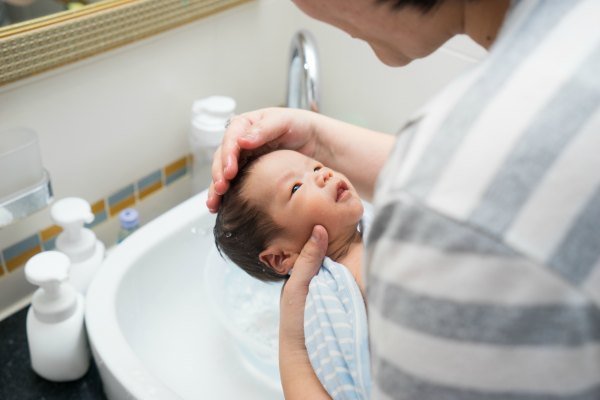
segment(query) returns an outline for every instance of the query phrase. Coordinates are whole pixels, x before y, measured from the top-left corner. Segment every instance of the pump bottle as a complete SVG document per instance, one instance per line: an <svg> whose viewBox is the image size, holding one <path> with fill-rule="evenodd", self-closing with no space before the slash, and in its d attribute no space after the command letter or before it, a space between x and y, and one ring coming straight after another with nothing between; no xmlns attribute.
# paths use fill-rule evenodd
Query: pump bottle
<svg viewBox="0 0 600 400"><path fill-rule="evenodd" d="M67 283L70 260L66 255L56 251L48 251L37 254L26 263L25 270L26 279L31 283L40 287L33 295L32 304L28 311L26 327L32 367L37 374L46 379L58 382L76 380L83 376L88 371L90 360L90 353L84 326L84 297Z"/></svg>
<svg viewBox="0 0 600 400"><path fill-rule="evenodd" d="M103 261L105 253L105 245L97 239L93 231L84 227L84 223L90 223L95 219L88 202L83 199L74 197L68 197L57 201L51 208L51 217L54 223L62 227L64 231L58 235L56 242L56 249L69 257L71 262L70 277L70 284L79 292L85 295L91 280Z"/></svg>

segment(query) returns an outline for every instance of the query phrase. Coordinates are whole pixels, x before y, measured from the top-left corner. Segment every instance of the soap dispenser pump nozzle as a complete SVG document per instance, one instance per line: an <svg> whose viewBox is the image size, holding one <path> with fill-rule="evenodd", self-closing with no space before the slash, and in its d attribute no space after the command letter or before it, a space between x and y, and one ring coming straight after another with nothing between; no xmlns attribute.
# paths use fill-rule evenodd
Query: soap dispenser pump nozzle
<svg viewBox="0 0 600 400"><path fill-rule="evenodd" d="M48 323L56 323L64 320L70 317L75 311L77 304L77 296L75 290L69 285L64 285L69 276L68 273L71 263L69 259L65 254L55 251L47 251L36 255L27 262L25 268L25 277L32 284L41 287L34 294L32 301L33 308L38 318L42 321Z"/></svg>
<svg viewBox="0 0 600 400"><path fill-rule="evenodd" d="M61 284L68 280L68 272L70 265L70 261L68 257L60 252L50 251L33 257L28 261L25 267L25 274L27 281L34 285L43 288L46 299L54 299L59 297L59 291Z"/></svg>
<svg viewBox="0 0 600 400"><path fill-rule="evenodd" d="M56 248L60 251L68 255L73 263L81 262L91 257L94 253L96 242L96 237L94 233L88 229L84 228L84 223L91 223L94 219L94 215L91 211L90 205L86 200L75 197L69 197L57 201L51 208L51 216L53 221L58 225L62 227L64 232L59 235L56 242Z"/></svg>

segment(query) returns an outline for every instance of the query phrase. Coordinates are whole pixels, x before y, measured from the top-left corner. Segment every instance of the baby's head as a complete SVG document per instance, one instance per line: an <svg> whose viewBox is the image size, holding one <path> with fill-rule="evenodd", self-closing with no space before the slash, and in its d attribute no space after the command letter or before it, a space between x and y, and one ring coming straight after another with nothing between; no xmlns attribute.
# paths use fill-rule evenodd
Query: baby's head
<svg viewBox="0 0 600 400"><path fill-rule="evenodd" d="M214 229L215 241L219 250L249 274L263 281L279 281L285 279L311 234L315 225L323 225L327 231L330 248L339 246L354 235L363 213L363 207L356 192L347 178L343 175L325 167L315 160L293 151L281 150L258 157L249 157L230 184L230 188L223 197Z"/></svg>

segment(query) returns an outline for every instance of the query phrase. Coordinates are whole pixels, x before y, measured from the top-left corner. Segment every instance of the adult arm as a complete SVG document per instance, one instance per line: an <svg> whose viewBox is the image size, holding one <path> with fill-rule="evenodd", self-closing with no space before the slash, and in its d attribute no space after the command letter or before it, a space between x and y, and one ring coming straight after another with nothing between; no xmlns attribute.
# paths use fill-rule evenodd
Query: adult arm
<svg viewBox="0 0 600 400"><path fill-rule="evenodd" d="M286 400L306 399L327 400L332 400L319 380L311 365L305 344L304 331L304 310L310 281L317 273L321 265L327 249L328 238L326 230L321 226L316 226L311 237L303 249L294 266L293 272L284 287L281 298L280 311L280 323L279 358L281 380Z"/></svg>
<svg viewBox="0 0 600 400"><path fill-rule="evenodd" d="M222 143L215 155L212 168L213 182L210 187L207 204L211 212L217 212L221 201L221 195L227 191L230 180L234 178L238 170L238 160L245 156L262 154L278 149L288 149L295 150L315 159L329 167L346 175L351 181L361 197L367 200L372 199L376 179L394 144L395 137L339 121L310 111L281 108L269 108L246 113L233 118Z"/></svg>

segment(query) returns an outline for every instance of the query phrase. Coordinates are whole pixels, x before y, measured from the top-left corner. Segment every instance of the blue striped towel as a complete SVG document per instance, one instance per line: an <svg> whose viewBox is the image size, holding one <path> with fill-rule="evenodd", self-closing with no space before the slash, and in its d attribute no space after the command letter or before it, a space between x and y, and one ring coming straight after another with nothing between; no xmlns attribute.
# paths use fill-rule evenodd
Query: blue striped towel
<svg viewBox="0 0 600 400"><path fill-rule="evenodd" d="M334 400L350 399L363 400L369 399L371 390L370 361L366 307L359 288L348 268L326 257L318 274L311 280L305 308L304 321L305 342L312 366L325 389ZM371 220L370 216L365 213L361 222L364 240L366 231Z"/></svg>

